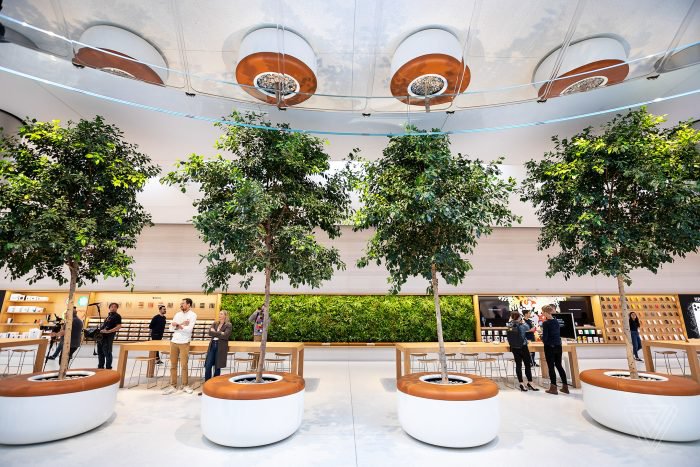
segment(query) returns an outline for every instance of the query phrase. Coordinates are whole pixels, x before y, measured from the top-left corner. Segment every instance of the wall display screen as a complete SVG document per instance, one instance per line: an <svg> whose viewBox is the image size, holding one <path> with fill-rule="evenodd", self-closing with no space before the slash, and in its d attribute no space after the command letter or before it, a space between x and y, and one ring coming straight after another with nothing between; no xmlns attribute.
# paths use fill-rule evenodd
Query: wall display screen
<svg viewBox="0 0 700 467"><path fill-rule="evenodd" d="M679 295L679 299L686 328L688 338L692 339L695 338L700 338L700 294L695 295Z"/></svg>
<svg viewBox="0 0 700 467"><path fill-rule="evenodd" d="M541 313L542 307L546 305L554 305L559 312L572 314L575 326L594 325L594 319L591 308L590 297L582 296L479 296L479 307L481 327L503 327L509 321L511 312L516 311L520 312L531 311L537 318Z"/></svg>
<svg viewBox="0 0 700 467"><path fill-rule="evenodd" d="M555 313L551 315L559 322L560 328L560 336L563 338L576 339L576 329L575 324L574 317L573 313Z"/></svg>

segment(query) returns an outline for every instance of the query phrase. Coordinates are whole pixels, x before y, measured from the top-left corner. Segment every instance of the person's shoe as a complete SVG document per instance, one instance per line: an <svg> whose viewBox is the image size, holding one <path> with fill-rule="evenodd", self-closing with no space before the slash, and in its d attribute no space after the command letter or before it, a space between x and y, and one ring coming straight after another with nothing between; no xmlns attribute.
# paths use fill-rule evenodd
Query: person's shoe
<svg viewBox="0 0 700 467"><path fill-rule="evenodd" d="M154 363L158 364L162 364L163 362L163 361L159 359Z"/></svg>
<svg viewBox="0 0 700 467"><path fill-rule="evenodd" d="M535 387L532 386L531 383L528 382L527 387L530 391L539 391L539 389Z"/></svg>
<svg viewBox="0 0 700 467"><path fill-rule="evenodd" d="M56 358L56 356L48 356L47 359L50 360L55 360Z"/></svg>
<svg viewBox="0 0 700 467"><path fill-rule="evenodd" d="M560 390L561 392L565 394L569 394L568 384L564 384L563 385Z"/></svg>
<svg viewBox="0 0 700 467"><path fill-rule="evenodd" d="M522 385L524 384L520 384L519 387L520 391L523 392L527 392L527 389Z"/></svg>
<svg viewBox="0 0 700 467"><path fill-rule="evenodd" d="M198 392L197 396L198 394L198 396L202 396L202 392L200 392L202 391Z"/></svg>
<svg viewBox="0 0 700 467"><path fill-rule="evenodd" d="M544 392L551 394L556 395L558 394L558 390L556 385L554 384L550 384L550 388Z"/></svg>
<svg viewBox="0 0 700 467"><path fill-rule="evenodd" d="M634 357L635 360L639 362L643 362L643 361L642 359L638 357Z"/></svg>
<svg viewBox="0 0 700 467"><path fill-rule="evenodd" d="M169 385L163 390L162 394L165 395L169 395L174 393L178 390L175 386Z"/></svg>
<svg viewBox="0 0 700 467"><path fill-rule="evenodd" d="M533 366L537 367L541 366L538 364L533 362Z"/></svg>
<svg viewBox="0 0 700 467"><path fill-rule="evenodd" d="M192 394L193 390L190 386L184 386L183 389L184 392L188 394Z"/></svg>

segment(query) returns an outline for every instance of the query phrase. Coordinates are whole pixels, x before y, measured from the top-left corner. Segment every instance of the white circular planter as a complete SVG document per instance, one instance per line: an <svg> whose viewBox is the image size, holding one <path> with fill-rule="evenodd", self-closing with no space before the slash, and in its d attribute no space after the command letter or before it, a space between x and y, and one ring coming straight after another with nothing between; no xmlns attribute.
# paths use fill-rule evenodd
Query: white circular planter
<svg viewBox="0 0 700 467"><path fill-rule="evenodd" d="M498 387L493 381L473 375L450 374L450 378L462 379L468 383L463 385L442 385L426 382L424 379L440 375L425 373L413 373L400 378L397 384L399 422L406 433L419 440L431 444L444 447L461 448L480 446L491 441L497 436L500 425L500 406L498 396Z"/></svg>
<svg viewBox="0 0 700 467"><path fill-rule="evenodd" d="M632 380L615 376L618 375L629 376L629 371L615 370L587 370L581 373L582 388L584 405L589 415L597 422L614 430L644 438L666 441L692 441L700 439L700 385L691 380L675 376L652 373L641 373L639 375L654 380Z"/></svg>
<svg viewBox="0 0 700 467"><path fill-rule="evenodd" d="M0 426L0 444L16 445L38 443L56 440L80 434L95 428L107 421L114 412L119 382L119 374L114 370L69 370L67 375L85 375L85 378L59 381L43 381L44 377L58 374L54 372L38 373L30 375L21 375L0 380L0 412L2 419Z"/></svg>
<svg viewBox="0 0 700 467"><path fill-rule="evenodd" d="M298 376L284 373L266 373L262 376L273 378L277 381L258 384L243 384L235 381L256 375L248 373L237 373L213 378L206 382L203 388L201 415L202 432L209 440L221 445L235 447L250 447L270 444L284 439L292 435L300 426L303 418L304 400L304 379Z"/></svg>

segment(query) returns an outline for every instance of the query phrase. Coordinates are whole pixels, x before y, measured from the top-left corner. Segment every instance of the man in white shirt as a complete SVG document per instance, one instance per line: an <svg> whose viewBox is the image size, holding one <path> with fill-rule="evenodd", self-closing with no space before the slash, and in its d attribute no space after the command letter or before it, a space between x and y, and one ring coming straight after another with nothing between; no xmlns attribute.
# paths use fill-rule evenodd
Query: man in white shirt
<svg viewBox="0 0 700 467"><path fill-rule="evenodd" d="M172 333L170 344L170 360L171 368L170 385L164 389L163 394L171 394L177 391L178 387L177 384L178 378L177 374L178 358L180 359L180 363L182 383L182 387L185 392L189 394L193 392L192 388L188 385L188 368L189 348L193 330L197 316L192 309L193 303L190 298L184 298L180 305L181 311L176 313L170 324L169 328Z"/></svg>

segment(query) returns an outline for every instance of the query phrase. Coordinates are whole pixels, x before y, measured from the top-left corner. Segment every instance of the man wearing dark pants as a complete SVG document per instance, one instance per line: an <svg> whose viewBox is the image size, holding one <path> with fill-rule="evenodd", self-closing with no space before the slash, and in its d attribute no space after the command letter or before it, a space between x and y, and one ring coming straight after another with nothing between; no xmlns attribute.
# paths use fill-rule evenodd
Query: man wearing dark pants
<svg viewBox="0 0 700 467"><path fill-rule="evenodd" d="M112 365L113 355L112 357L113 342L117 332L121 327L122 320L117 310L119 306L117 303L110 303L109 308L109 313L102 326L100 331L102 339L98 346L98 368L112 369Z"/></svg>
<svg viewBox="0 0 700 467"><path fill-rule="evenodd" d="M150 332L150 336L151 340L162 340L164 333L166 322L166 309L165 305L160 304L159 307L159 313L153 317L149 325ZM156 350L156 363L158 364L162 363L159 352Z"/></svg>
<svg viewBox="0 0 700 467"><path fill-rule="evenodd" d="M545 305L542 309L546 321L542 325L542 341L544 345L544 351L549 373L550 381L550 388L546 392L554 395L558 394L555 369L558 371L562 384L561 392L569 395L566 373L562 365L562 343L560 335L560 323L551 315L556 309L551 305Z"/></svg>
<svg viewBox="0 0 700 467"><path fill-rule="evenodd" d="M82 338L83 322L77 315L76 309L74 306L73 313L72 326L70 342L69 360L72 359L75 352L80 347ZM53 360L60 357L63 347L65 335L65 326L61 331L51 337L60 337L57 350L52 356L48 357L48 359Z"/></svg>

